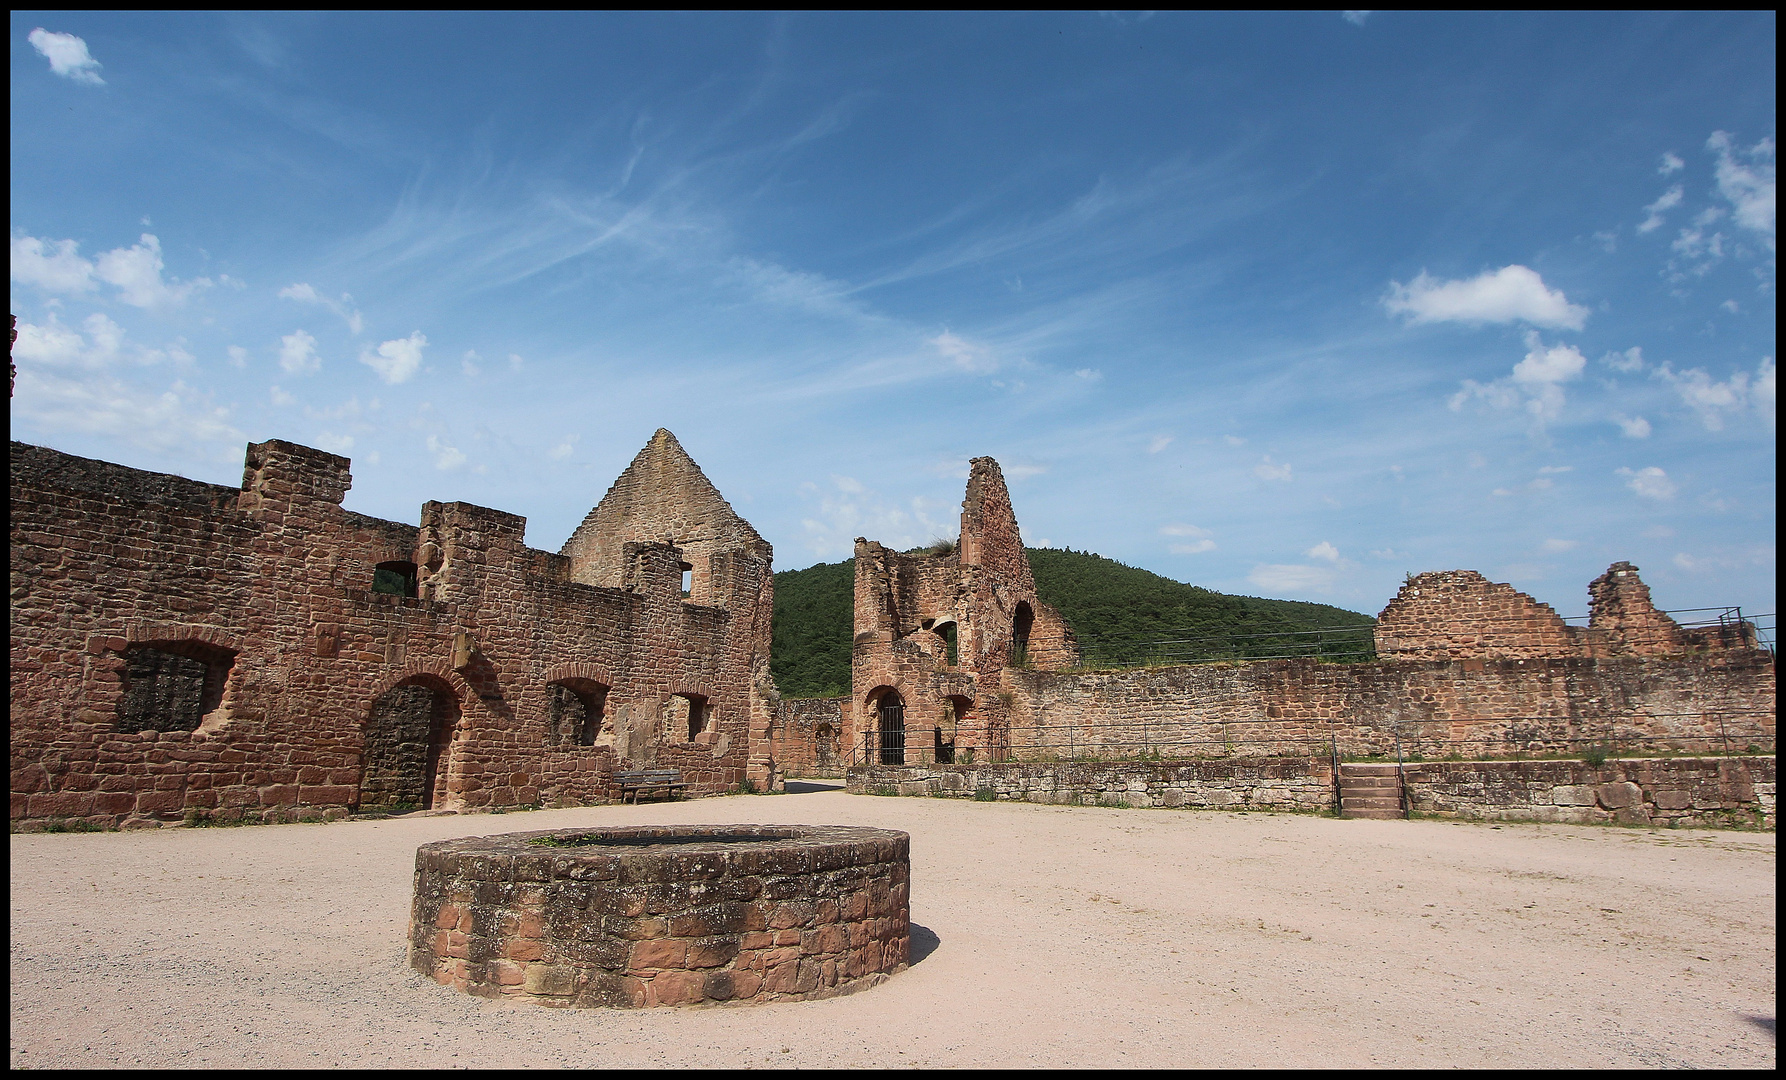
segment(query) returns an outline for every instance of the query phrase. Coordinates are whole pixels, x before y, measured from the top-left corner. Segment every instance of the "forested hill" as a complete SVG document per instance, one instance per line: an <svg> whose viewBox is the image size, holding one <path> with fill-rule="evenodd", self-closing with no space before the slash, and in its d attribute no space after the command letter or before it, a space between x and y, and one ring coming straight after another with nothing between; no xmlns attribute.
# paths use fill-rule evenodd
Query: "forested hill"
<svg viewBox="0 0 1786 1080"><path fill-rule="evenodd" d="M1310 631L1371 625L1371 616L1322 604L1227 595L1176 581L1090 553L1053 549L1027 549L1040 599L1060 610L1085 648L1088 662L1135 662L1143 658L1134 646L1162 639L1174 640L1178 650L1252 657L1284 654L1318 641ZM836 696L848 693L853 619L854 560L775 574L772 670L781 692L792 697ZM1335 643L1350 641L1350 648L1368 648L1368 634L1325 636L1322 655L1334 655Z"/></svg>

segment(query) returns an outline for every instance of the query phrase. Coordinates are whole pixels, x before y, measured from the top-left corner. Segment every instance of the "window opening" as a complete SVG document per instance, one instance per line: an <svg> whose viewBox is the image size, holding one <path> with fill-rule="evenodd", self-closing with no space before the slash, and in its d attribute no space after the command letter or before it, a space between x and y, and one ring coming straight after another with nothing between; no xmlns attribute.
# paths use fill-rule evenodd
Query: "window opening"
<svg viewBox="0 0 1786 1080"><path fill-rule="evenodd" d="M595 683L578 680L574 682L556 682L548 685L548 742L553 745L572 745L591 746L613 740L601 738L605 732L605 700L607 688Z"/></svg>
<svg viewBox="0 0 1786 1080"><path fill-rule="evenodd" d="M958 653L957 623L951 622L941 624L935 630L943 637L945 645L945 661L950 666L955 666L959 664Z"/></svg>
<svg viewBox="0 0 1786 1080"><path fill-rule="evenodd" d="M135 645L124 652L124 695L119 708L118 731L131 733L151 730L161 732L197 730L206 716L220 706L235 653L194 640Z"/></svg>
<svg viewBox="0 0 1786 1080"><path fill-rule="evenodd" d="M1018 602L1013 621L1011 666L1020 668L1029 666L1030 661L1029 650L1030 635L1033 624L1033 612L1028 602Z"/></svg>
<svg viewBox="0 0 1786 1080"><path fill-rule="evenodd" d="M691 564L681 562L681 596L686 599L691 597L693 581L692 574L693 568Z"/></svg>
<svg viewBox="0 0 1786 1080"><path fill-rule="evenodd" d="M669 704L669 728L672 733L679 734L686 730L686 741L693 742L708 729L712 716L712 707L707 698L699 695L678 695L673 696Z"/></svg>
<svg viewBox="0 0 1786 1080"><path fill-rule="evenodd" d="M387 561L376 565L370 592L413 598L417 596L417 565L411 562L397 561Z"/></svg>

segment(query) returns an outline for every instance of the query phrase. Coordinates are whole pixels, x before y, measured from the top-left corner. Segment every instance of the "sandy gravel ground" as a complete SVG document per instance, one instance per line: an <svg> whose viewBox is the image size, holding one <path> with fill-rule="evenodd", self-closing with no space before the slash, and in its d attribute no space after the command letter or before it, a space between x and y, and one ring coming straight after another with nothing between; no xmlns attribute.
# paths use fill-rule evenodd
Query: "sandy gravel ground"
<svg viewBox="0 0 1786 1080"><path fill-rule="evenodd" d="M111 834L13 835L11 867L11 1060L12 1067L191 1066L1254 1066L1774 1067L1775 836L1766 834L1327 820L1301 816L1059 807L862 796L825 792L490 816ZM876 824L912 833L914 940L929 952L881 988L822 1002L683 1010L567 1011L478 1000L426 982L403 963L414 848L437 838L574 825L652 822Z"/></svg>

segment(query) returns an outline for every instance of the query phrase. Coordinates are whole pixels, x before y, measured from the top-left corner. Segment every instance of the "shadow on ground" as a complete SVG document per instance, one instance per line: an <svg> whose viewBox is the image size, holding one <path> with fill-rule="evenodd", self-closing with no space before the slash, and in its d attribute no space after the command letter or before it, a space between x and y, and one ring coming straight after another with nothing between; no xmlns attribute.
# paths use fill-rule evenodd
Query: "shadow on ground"
<svg viewBox="0 0 1786 1080"><path fill-rule="evenodd" d="M785 784L786 793L796 794L843 790L846 783L842 780L829 781L825 780L788 780Z"/></svg>
<svg viewBox="0 0 1786 1080"><path fill-rule="evenodd" d="M909 929L910 943L909 947L908 964L913 965L920 963L940 946L940 938L931 929L915 923L911 923Z"/></svg>

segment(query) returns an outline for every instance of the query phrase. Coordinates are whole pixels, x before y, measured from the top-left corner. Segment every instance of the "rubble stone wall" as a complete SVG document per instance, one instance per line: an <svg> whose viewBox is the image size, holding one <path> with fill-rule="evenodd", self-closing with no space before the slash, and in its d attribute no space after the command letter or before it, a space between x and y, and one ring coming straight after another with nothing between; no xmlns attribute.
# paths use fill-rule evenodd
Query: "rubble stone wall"
<svg viewBox="0 0 1786 1080"><path fill-rule="evenodd" d="M12 443L11 769L13 821L83 818L99 826L153 824L189 813L285 818L318 811L343 812L360 806L369 727L381 696L400 687L425 685L451 698L453 719L428 752L439 769L432 805L457 809L602 801L614 797L610 774L624 763L681 768L693 794L719 793L749 777L760 787L773 781L768 740L768 632L772 582L767 545L713 553L725 582L723 607L682 598L678 519L653 505L631 513L612 588L572 581L573 558L526 548L521 517L463 503L426 503L418 527L370 518L339 506L351 482L348 459L275 440L250 446L240 489L200 483ZM219 699L192 730L120 730L132 690L131 657L146 648L202 659L218 667ZM587 746L550 737L551 683L568 678L605 688L606 742ZM682 477L699 470L661 430L628 471ZM712 706L712 722L693 740L667 722L677 695L698 695ZM415 565L415 596L370 591L378 563Z"/></svg>

